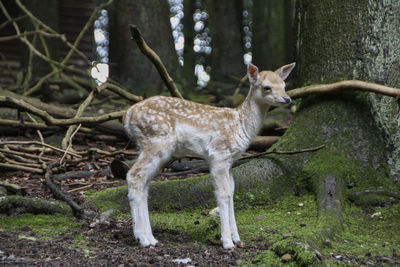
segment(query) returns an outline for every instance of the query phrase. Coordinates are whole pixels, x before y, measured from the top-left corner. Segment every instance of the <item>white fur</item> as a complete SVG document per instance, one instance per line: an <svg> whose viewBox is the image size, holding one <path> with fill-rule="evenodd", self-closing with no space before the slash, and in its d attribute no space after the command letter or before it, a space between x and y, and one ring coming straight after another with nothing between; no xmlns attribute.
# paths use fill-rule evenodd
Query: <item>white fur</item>
<svg viewBox="0 0 400 267"><path fill-rule="evenodd" d="M233 163L247 148L262 126L265 115L270 105L282 105L288 97L284 90L285 85L279 74L287 77L294 66L287 65L275 72L265 72L263 76L258 73L258 69L253 65L249 65L249 78L251 86L245 101L236 109L217 108L175 98L158 96L150 98L132 106L127 112L124 127L130 137L136 141L141 149L141 153L133 167L128 171L127 178L129 192L128 195L130 203L135 237L139 240L142 246L153 246L158 243L151 231L147 202L150 181L165 163L173 156L191 155L202 157L209 163L221 222L221 240L225 249L232 249L240 240L235 219L233 198L234 190L234 180L231 173L231 167ZM266 84L271 87L271 93L264 92L261 86ZM273 77L273 83L265 77Z"/></svg>

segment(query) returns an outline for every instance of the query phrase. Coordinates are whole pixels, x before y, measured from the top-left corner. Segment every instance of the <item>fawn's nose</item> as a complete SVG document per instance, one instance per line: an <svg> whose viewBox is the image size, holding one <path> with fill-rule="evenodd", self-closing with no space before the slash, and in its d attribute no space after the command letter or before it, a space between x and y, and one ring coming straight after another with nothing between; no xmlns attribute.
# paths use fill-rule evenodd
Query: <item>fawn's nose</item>
<svg viewBox="0 0 400 267"><path fill-rule="evenodd" d="M288 95L287 97L285 96L283 97L282 97L285 103L287 104L291 102L291 99Z"/></svg>

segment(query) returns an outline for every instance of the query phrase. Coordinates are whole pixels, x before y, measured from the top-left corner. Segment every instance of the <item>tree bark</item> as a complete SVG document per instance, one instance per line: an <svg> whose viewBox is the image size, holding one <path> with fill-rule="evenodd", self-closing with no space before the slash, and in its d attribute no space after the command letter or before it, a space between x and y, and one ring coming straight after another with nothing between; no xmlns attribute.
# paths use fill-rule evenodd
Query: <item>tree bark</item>
<svg viewBox="0 0 400 267"><path fill-rule="evenodd" d="M195 1L191 0L184 0L184 13L183 24L184 28L183 28L185 44L184 51L184 66L183 66L185 78L193 88L196 83L196 78L194 72L196 61L196 56L193 49L195 33L194 28L194 24L193 15L196 8ZM184 92L190 89L183 90Z"/></svg>
<svg viewBox="0 0 400 267"><path fill-rule="evenodd" d="M285 13L287 12L285 8L285 2L281 0L271 0L267 1L259 0L253 0L253 25L252 29L253 37L252 43L253 63L262 70L274 70L285 64L286 57L285 26Z"/></svg>
<svg viewBox="0 0 400 267"><path fill-rule="evenodd" d="M169 19L169 7L167 1L148 1L142 0L136 1L120 0L115 2L116 10L110 37L111 53L111 75L115 76L128 88L136 94L149 96L150 95L159 94L164 86L162 81L154 66L131 40L131 35L129 29L129 24L135 24L140 30L144 38L150 47L158 54L170 73L173 79L179 82L182 78L182 69L178 63L178 58L174 46Z"/></svg>
<svg viewBox="0 0 400 267"><path fill-rule="evenodd" d="M321 2L314 1L308 2L299 0L297 21L298 25L297 50L299 65L296 77L298 84L313 83L326 83L335 80L356 79L383 84L395 87L400 87L400 69L398 63L400 59L400 34L397 30L400 26L400 22L397 18L400 14L400 3L396 1L375 2L371 1L360 1L344 3L332 0ZM377 94L369 94L368 99L371 105L375 121L384 134L391 151L388 155L390 172L392 176L400 178L400 130L398 126L400 122L400 105L395 99ZM313 62L313 64L301 64L301 62ZM354 14L359 14L358 18L354 18Z"/></svg>
<svg viewBox="0 0 400 267"><path fill-rule="evenodd" d="M243 62L243 55L244 53L242 37L242 18L243 4L241 0L218 0L220 1L205 0L206 8L209 15L209 23L212 41L211 40L212 52L210 56L211 76L212 81L231 83L233 82L230 76L242 77L245 73L245 66Z"/></svg>

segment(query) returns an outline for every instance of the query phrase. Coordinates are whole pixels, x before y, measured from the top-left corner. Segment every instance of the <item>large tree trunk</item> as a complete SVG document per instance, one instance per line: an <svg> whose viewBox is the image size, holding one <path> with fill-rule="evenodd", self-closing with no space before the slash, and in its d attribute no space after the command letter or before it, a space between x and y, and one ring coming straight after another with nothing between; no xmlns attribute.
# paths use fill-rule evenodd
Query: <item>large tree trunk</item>
<svg viewBox="0 0 400 267"><path fill-rule="evenodd" d="M116 76L128 88L134 93L147 96L160 93L164 85L156 69L147 57L143 55L135 43L131 41L130 32L128 26L130 24L136 24L141 32L144 39L147 43L160 57L175 82L179 83L182 77L182 69L179 65L177 56L174 45L169 18L169 7L167 1L150 1L140 0L136 1L120 0L115 2L116 10L112 28L110 41L111 49L111 75Z"/></svg>
<svg viewBox="0 0 400 267"><path fill-rule="evenodd" d="M184 45L184 72L185 78L190 85L188 86L193 87L196 83L196 78L194 72L196 61L196 57L195 53L193 49L195 33L193 15L196 9L195 1L191 0L186 0L182 3L184 3L184 13L183 24L184 28L183 28L185 44Z"/></svg>
<svg viewBox="0 0 400 267"><path fill-rule="evenodd" d="M253 18L252 35L253 33L252 45L253 63L261 69L274 70L294 59L293 58L293 29L295 5L295 0L271 0L267 1L259 0L253 0Z"/></svg>
<svg viewBox="0 0 400 267"><path fill-rule="evenodd" d="M297 84L327 82L344 79L357 79L374 82L396 87L400 87L400 69L398 63L400 59L400 34L398 30L400 23L398 19L400 12L400 1L369 2L362 1L343 3L339 1L329 0L331 1L299 1L298 26L298 56L299 66L297 74ZM392 176L400 177L400 131L399 102L392 98L372 93L367 96L372 107L374 117L386 138L386 142L391 146L392 151L388 154L390 171ZM355 19L354 14L360 14Z"/></svg>
<svg viewBox="0 0 400 267"><path fill-rule="evenodd" d="M252 47L253 59L253 63L261 69L276 69L284 64L286 59L285 56L285 16L284 1L278 0L262 1L264 0L253 0L253 26L252 30L253 34Z"/></svg>
<svg viewBox="0 0 400 267"><path fill-rule="evenodd" d="M211 40L212 52L210 57L211 76L212 81L231 83L233 82L232 76L241 77L245 74L245 66L243 62L243 55L244 53L242 37L242 18L243 4L241 0L220 0L218 1L206 0L206 8L209 15L209 25L211 32L212 42Z"/></svg>

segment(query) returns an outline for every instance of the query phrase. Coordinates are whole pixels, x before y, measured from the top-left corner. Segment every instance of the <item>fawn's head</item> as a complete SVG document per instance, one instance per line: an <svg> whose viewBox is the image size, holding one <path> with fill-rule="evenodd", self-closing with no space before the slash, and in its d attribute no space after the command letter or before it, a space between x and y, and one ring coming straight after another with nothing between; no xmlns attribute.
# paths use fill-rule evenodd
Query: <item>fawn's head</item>
<svg viewBox="0 0 400 267"><path fill-rule="evenodd" d="M272 71L263 71L259 72L257 67L250 63L248 66L248 77L253 91L252 93L255 98L257 102L274 106L279 106L288 104L291 102L291 98L286 94L285 89L285 83L284 81L289 75L295 66L295 63L293 63L283 66L274 72Z"/></svg>

